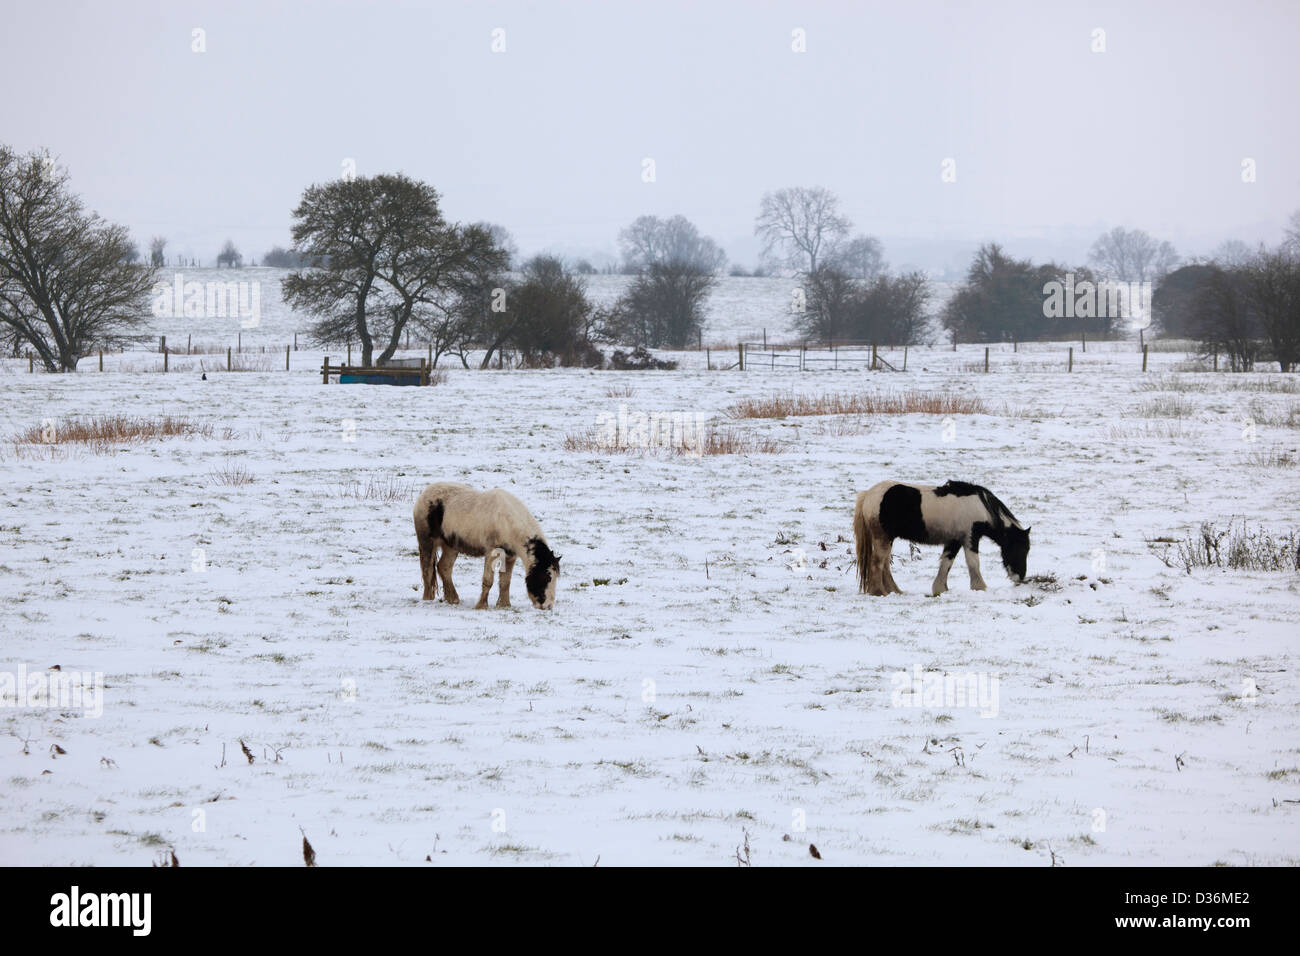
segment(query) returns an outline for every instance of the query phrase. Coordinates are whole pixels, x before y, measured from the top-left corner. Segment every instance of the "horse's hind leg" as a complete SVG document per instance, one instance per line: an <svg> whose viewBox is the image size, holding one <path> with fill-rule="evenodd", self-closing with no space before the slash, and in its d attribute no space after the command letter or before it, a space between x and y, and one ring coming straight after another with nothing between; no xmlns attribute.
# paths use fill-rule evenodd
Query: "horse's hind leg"
<svg viewBox="0 0 1300 956"><path fill-rule="evenodd" d="M454 605L459 604L459 598L452 579L452 570L458 554L457 550L443 542L441 552L436 564L436 570L442 581L445 601L449 604Z"/></svg>
<svg viewBox="0 0 1300 956"><path fill-rule="evenodd" d="M932 587L932 596L938 596L948 590L947 581L949 572L957 553L961 548L961 541L952 541L945 545L941 559L938 572Z"/></svg>
<svg viewBox="0 0 1300 956"><path fill-rule="evenodd" d="M868 568L867 593L873 596L882 596L888 593L885 583L885 574L888 567L888 558L892 544L892 539L881 535L874 535L872 545Z"/></svg>
<svg viewBox="0 0 1300 956"><path fill-rule="evenodd" d="M970 580L970 586L972 590L986 590L986 585L980 572L979 555L977 550L971 546L968 545L964 547Z"/></svg>
<svg viewBox="0 0 1300 956"><path fill-rule="evenodd" d="M509 594L513 568L517 558L513 555L507 555L504 564L498 575L498 607L511 607Z"/></svg>
<svg viewBox="0 0 1300 956"><path fill-rule="evenodd" d="M891 564L892 566L892 550L893 540L890 540L885 549L882 571L882 582L885 593L903 593L896 583L892 575Z"/></svg>
<svg viewBox="0 0 1300 956"><path fill-rule="evenodd" d="M504 562L505 556L501 549L497 548L489 551L485 557L482 578L482 588L480 597L474 609L486 609L488 605L488 597L494 578L494 571L498 564Z"/></svg>
<svg viewBox="0 0 1300 956"><path fill-rule="evenodd" d="M426 528L422 528L417 521L416 528L423 592L421 600L434 600L436 596L436 564L435 547L432 537Z"/></svg>

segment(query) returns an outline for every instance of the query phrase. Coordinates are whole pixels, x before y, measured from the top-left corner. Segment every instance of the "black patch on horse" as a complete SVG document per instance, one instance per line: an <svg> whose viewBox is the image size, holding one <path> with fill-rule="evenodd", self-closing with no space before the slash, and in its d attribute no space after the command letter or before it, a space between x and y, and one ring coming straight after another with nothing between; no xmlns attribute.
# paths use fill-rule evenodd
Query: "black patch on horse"
<svg viewBox="0 0 1300 956"><path fill-rule="evenodd" d="M879 511L879 519L882 528L888 537L920 542L926 541L926 532L921 510L921 493L919 489L896 483L882 495Z"/></svg>
<svg viewBox="0 0 1300 956"><path fill-rule="evenodd" d="M941 497L946 495L963 496L981 496L987 494L987 490L977 485L961 481L949 480L942 485L934 489L934 494Z"/></svg>
<svg viewBox="0 0 1300 956"><path fill-rule="evenodd" d="M945 484L934 489L934 494L938 497L949 495L960 496L978 496L982 504L989 515L992 532L998 532L1016 520L1007 507L987 488L963 481L949 480ZM999 540L994 533L987 531L983 535Z"/></svg>
<svg viewBox="0 0 1300 956"><path fill-rule="evenodd" d="M969 548L975 553L979 553L979 542L981 538L986 537L993 538L997 543L998 537L995 533L995 528L987 522L979 521L973 524L971 528Z"/></svg>
<svg viewBox="0 0 1300 956"><path fill-rule="evenodd" d="M469 557L482 557L487 553L483 549L475 546L457 537L454 533L448 532L443 532L443 538L449 547Z"/></svg>
<svg viewBox="0 0 1300 956"><path fill-rule="evenodd" d="M436 540L442 537L442 522L444 514L444 505L441 499L437 499L429 505L427 520L428 531L431 539Z"/></svg>
<svg viewBox="0 0 1300 956"><path fill-rule="evenodd" d="M547 588L559 564L559 557L553 553L545 541L538 537L534 537L528 540L528 548L535 560L532 567L525 576L525 586L530 596L539 604L545 601Z"/></svg>

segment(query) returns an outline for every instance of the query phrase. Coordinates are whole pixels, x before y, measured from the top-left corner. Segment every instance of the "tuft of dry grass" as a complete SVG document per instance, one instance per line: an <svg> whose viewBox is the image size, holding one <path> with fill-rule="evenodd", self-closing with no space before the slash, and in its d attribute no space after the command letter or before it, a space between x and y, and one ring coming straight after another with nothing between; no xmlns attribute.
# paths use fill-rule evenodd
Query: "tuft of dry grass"
<svg viewBox="0 0 1300 956"><path fill-rule="evenodd" d="M621 385L619 386L611 386L606 389L605 395L609 398L632 398L636 393L636 389L630 385Z"/></svg>
<svg viewBox="0 0 1300 956"><path fill-rule="evenodd" d="M1191 427L1179 420L1168 422L1146 422L1130 427L1111 426L1109 430L1109 439L1118 441L1155 438L1166 439L1195 438L1201 434L1198 429Z"/></svg>
<svg viewBox="0 0 1300 956"><path fill-rule="evenodd" d="M1136 416L1144 418L1157 418L1164 417L1178 419L1192 418L1195 412L1194 405L1176 394L1163 395L1158 398L1139 404L1136 410Z"/></svg>
<svg viewBox="0 0 1300 956"><path fill-rule="evenodd" d="M364 482L356 479L339 483L334 490L335 497L359 500L373 500L388 503L413 500L421 488L414 482L400 480L394 477L380 478L369 475Z"/></svg>
<svg viewBox="0 0 1300 956"><path fill-rule="evenodd" d="M1212 521L1203 522L1197 532L1189 534L1182 540L1154 539L1148 542L1149 546L1163 545L1163 551L1159 556L1168 567L1184 569L1189 575L1195 568L1224 568L1261 571L1300 571L1300 531L1294 530L1276 535L1263 529L1250 528L1244 520L1239 524L1229 523L1226 528L1220 528Z"/></svg>
<svg viewBox="0 0 1300 956"><path fill-rule="evenodd" d="M983 401L978 398L960 396L947 392L904 391L895 393L833 393L818 395L782 394L761 398L746 399L729 407L725 413L731 418L776 418L841 414L871 415L912 414L946 415L963 414L983 414L986 410Z"/></svg>
<svg viewBox="0 0 1300 956"><path fill-rule="evenodd" d="M1276 446L1269 448L1258 448L1246 457L1246 463L1251 466L1266 468L1289 468L1300 464L1300 457L1295 449L1285 449Z"/></svg>
<svg viewBox="0 0 1300 956"><path fill-rule="evenodd" d="M584 433L566 435L563 446L568 451L601 454L663 454L673 457L691 457L721 455L778 454L787 450L786 445L774 439L748 434L736 428L707 424L690 436L674 436L672 440L649 442L630 440L625 436L610 437L605 431L597 429Z"/></svg>
<svg viewBox="0 0 1300 956"><path fill-rule="evenodd" d="M226 486L241 486L250 484L255 480L245 465L232 463L228 460L224 466L214 469L210 473L210 481L214 484Z"/></svg>
<svg viewBox="0 0 1300 956"><path fill-rule="evenodd" d="M72 443L90 445L124 444L171 437L216 437L214 427L209 424L199 424L185 417L167 416L153 418L113 415L84 418L65 418L57 421L49 420L18 433L11 438L15 444L44 445ZM220 437L229 437L228 432Z"/></svg>

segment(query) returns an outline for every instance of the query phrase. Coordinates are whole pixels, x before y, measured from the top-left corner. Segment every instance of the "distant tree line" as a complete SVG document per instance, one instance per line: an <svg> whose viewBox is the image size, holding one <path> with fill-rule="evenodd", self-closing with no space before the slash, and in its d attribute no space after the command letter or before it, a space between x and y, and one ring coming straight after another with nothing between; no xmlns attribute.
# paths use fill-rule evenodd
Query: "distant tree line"
<svg viewBox="0 0 1300 956"><path fill-rule="evenodd" d="M1259 362L1276 362L1283 373L1300 369L1300 242L1289 240L1274 250L1263 248L1247 255L1231 249L1225 258L1189 264L1170 273L1156 291L1152 307L1162 335L1195 339L1206 356L1221 355L1229 371L1252 371Z"/></svg>

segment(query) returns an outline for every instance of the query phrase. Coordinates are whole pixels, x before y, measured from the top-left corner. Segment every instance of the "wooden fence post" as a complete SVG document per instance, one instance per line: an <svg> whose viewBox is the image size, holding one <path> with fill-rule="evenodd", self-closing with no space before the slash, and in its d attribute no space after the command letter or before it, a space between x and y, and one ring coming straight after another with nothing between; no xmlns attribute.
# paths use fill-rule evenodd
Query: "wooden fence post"
<svg viewBox="0 0 1300 956"><path fill-rule="evenodd" d="M169 353L164 349L164 372L167 372L169 369Z"/></svg>
<svg viewBox="0 0 1300 956"><path fill-rule="evenodd" d="M1142 371L1146 373L1148 365L1148 346L1143 343L1142 350L1143 359L1142 364Z"/></svg>
<svg viewBox="0 0 1300 956"><path fill-rule="evenodd" d="M987 373L989 372L989 354L990 350L987 345L985 349L984 362L984 372Z"/></svg>
<svg viewBox="0 0 1300 956"><path fill-rule="evenodd" d="M34 373L34 357L33 353L29 350L28 354L29 362L29 373Z"/></svg>
<svg viewBox="0 0 1300 956"><path fill-rule="evenodd" d="M1214 353L1213 369L1216 373L1218 370L1218 354L1216 349Z"/></svg>
<svg viewBox="0 0 1300 956"><path fill-rule="evenodd" d="M232 367L231 350L228 346L227 353L227 372L232 371Z"/></svg>
<svg viewBox="0 0 1300 956"><path fill-rule="evenodd" d="M103 353L101 349L98 354L99 362L99 371L102 372L103 370Z"/></svg>
<svg viewBox="0 0 1300 956"><path fill-rule="evenodd" d="M237 334L237 344L236 351L243 353L242 352L242 331Z"/></svg>
<svg viewBox="0 0 1300 956"><path fill-rule="evenodd" d="M767 342L766 329L764 326L763 331L763 345L765 351L767 348Z"/></svg>
<svg viewBox="0 0 1300 956"><path fill-rule="evenodd" d="M322 370L322 380L323 384L328 384L329 357L325 356L323 361Z"/></svg>
<svg viewBox="0 0 1300 956"><path fill-rule="evenodd" d="M1144 329L1140 328L1139 331L1139 337L1140 349L1143 350L1145 354Z"/></svg>
<svg viewBox="0 0 1300 956"><path fill-rule="evenodd" d="M1082 332L1081 335L1082 347L1082 351L1086 354L1086 332Z"/></svg>
<svg viewBox="0 0 1300 956"><path fill-rule="evenodd" d="M744 345L743 342L738 343L738 368L740 371L744 371Z"/></svg>
<svg viewBox="0 0 1300 956"><path fill-rule="evenodd" d="M420 363L420 382L421 386L427 386L429 383L429 369L424 358L421 358Z"/></svg>
<svg viewBox="0 0 1300 956"><path fill-rule="evenodd" d="M1018 352L1018 338L1013 337L1013 352Z"/></svg>
<svg viewBox="0 0 1300 956"><path fill-rule="evenodd" d="M1073 364L1073 347L1069 347L1069 354L1067 370L1068 372L1072 372Z"/></svg>
<svg viewBox="0 0 1300 956"><path fill-rule="evenodd" d="M191 354L192 334L187 334L187 355Z"/></svg>
<svg viewBox="0 0 1300 956"><path fill-rule="evenodd" d="M705 349L706 353L706 370L712 370L711 359L711 349Z"/></svg>
<svg viewBox="0 0 1300 956"><path fill-rule="evenodd" d="M298 334L295 330L293 342L293 350L296 351L298 350Z"/></svg>
<svg viewBox="0 0 1300 956"><path fill-rule="evenodd" d="M166 351L166 339L165 335L160 337L160 342L159 351L165 353Z"/></svg>
<svg viewBox="0 0 1300 956"><path fill-rule="evenodd" d="M905 346L904 351L902 370L906 372L907 364L908 352L908 348L909 347Z"/></svg>
<svg viewBox="0 0 1300 956"><path fill-rule="evenodd" d="M286 343L286 371L290 371L290 346Z"/></svg>

